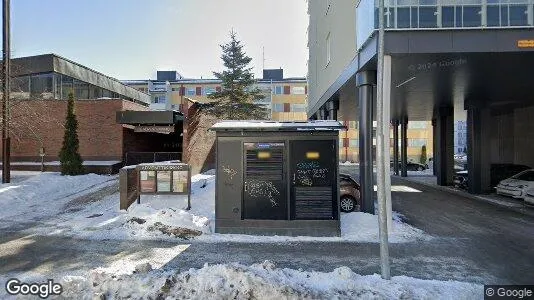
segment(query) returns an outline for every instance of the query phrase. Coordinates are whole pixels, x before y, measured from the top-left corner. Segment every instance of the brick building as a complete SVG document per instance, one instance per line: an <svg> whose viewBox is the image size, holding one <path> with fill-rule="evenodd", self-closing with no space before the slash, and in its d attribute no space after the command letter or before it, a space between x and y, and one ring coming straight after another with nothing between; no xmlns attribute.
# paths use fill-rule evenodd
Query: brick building
<svg viewBox="0 0 534 300"><path fill-rule="evenodd" d="M106 161L120 164L129 153L144 151L166 151L181 154L182 119L177 112L170 112L171 118L163 124L146 123L150 118L142 124L121 124L116 113L125 112L147 112L150 101L149 95L123 84L117 80L54 54L47 54L30 57L12 59L10 121L11 151L11 160L15 168L24 169L21 165L29 166L41 160L39 153L44 148L46 162L57 161L63 138L68 94L72 92L75 97L75 111L78 122L78 134L80 142L80 154L86 163ZM163 134L142 128L142 126L156 125L170 127Z"/></svg>

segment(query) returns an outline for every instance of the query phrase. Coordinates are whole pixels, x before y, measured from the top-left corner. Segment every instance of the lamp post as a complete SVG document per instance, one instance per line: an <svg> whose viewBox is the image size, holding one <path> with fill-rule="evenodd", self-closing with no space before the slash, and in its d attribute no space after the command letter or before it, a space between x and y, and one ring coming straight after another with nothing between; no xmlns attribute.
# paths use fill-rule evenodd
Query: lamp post
<svg viewBox="0 0 534 300"><path fill-rule="evenodd" d="M389 176L389 160L388 158L386 171L386 163L385 159L389 157L389 120L384 119L384 112L389 113L389 100L385 104L384 97L384 4L384 0L379 0L379 14L378 43L377 56L378 60L377 81L377 170L377 188L380 248L381 276L385 279L390 279L389 247L388 242L388 223L389 223L387 211L387 194L391 190L386 188L386 176ZM388 142L385 141L387 131L387 136ZM384 153L388 150L388 156ZM388 107L386 110L386 104Z"/></svg>
<svg viewBox="0 0 534 300"><path fill-rule="evenodd" d="M10 0L3 0L3 84L2 119L2 183L10 183L10 149L9 126L9 105L10 83Z"/></svg>

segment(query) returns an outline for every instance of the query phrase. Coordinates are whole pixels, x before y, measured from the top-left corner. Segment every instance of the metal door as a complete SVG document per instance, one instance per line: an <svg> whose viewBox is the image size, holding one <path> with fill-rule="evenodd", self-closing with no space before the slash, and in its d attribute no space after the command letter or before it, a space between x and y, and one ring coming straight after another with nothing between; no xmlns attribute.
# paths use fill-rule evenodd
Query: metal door
<svg viewBox="0 0 534 300"><path fill-rule="evenodd" d="M330 140L320 141L290 141L290 170L292 178L291 185L292 200L291 211L291 219L337 219L337 194L336 187L337 173L335 149L334 141Z"/></svg>
<svg viewBox="0 0 534 300"><path fill-rule="evenodd" d="M243 219L259 219L274 220L287 219L288 212L287 201L284 167L285 157L284 148L285 144L282 142L263 142L259 143L244 143L245 166L243 200Z"/></svg>

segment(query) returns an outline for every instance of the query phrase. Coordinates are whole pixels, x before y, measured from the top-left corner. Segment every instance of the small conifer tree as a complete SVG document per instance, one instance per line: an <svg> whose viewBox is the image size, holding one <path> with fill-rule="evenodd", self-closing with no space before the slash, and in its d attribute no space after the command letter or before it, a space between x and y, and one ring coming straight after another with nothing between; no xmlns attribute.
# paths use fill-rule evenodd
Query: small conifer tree
<svg viewBox="0 0 534 300"><path fill-rule="evenodd" d="M59 154L61 173L63 175L79 175L84 173L83 161L79 153L79 141L77 131L78 124L74 110L74 96L72 92L70 92L68 98L67 114L66 117L63 144Z"/></svg>

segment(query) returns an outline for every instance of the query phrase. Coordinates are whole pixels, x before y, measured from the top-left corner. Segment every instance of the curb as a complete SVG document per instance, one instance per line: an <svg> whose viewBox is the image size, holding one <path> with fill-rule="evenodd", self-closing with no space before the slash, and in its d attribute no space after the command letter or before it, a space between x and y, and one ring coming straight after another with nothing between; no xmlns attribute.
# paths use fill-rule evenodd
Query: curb
<svg viewBox="0 0 534 300"><path fill-rule="evenodd" d="M400 179L414 184L423 186L437 190L443 191L454 195L470 199L477 201L482 202L513 211L529 216L534 217L534 209L530 209L529 207L524 204L520 207L513 207L500 202L496 200L489 199L475 195L460 191L452 189L448 187L430 184L409 179L405 177L395 176L391 176L394 178Z"/></svg>

